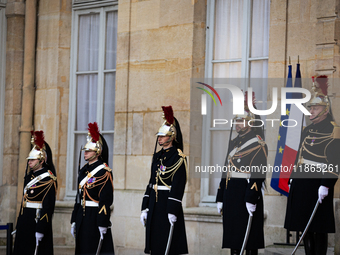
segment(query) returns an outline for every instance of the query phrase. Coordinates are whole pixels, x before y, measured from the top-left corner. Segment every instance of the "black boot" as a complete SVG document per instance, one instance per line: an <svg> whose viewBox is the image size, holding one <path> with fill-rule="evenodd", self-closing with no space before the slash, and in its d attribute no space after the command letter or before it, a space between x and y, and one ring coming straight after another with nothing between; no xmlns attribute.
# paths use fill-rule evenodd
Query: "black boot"
<svg viewBox="0 0 340 255"><path fill-rule="evenodd" d="M240 250L232 249L231 250L231 255L240 255Z"/></svg>
<svg viewBox="0 0 340 255"><path fill-rule="evenodd" d="M327 251L328 243L328 234L326 233L315 233L315 254L318 255L326 255Z"/></svg>
<svg viewBox="0 0 340 255"><path fill-rule="evenodd" d="M303 240L304 241L304 245L305 253L307 255L316 255L315 252L315 242L314 233L312 232L307 232Z"/></svg>
<svg viewBox="0 0 340 255"><path fill-rule="evenodd" d="M256 249L248 250L247 248L246 253L246 255L258 255L258 250Z"/></svg>

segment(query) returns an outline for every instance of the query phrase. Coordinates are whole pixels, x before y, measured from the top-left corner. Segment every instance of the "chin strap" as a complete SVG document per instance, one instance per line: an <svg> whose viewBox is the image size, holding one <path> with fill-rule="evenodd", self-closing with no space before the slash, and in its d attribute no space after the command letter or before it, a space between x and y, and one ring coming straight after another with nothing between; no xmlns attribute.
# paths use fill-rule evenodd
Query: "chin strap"
<svg viewBox="0 0 340 255"><path fill-rule="evenodd" d="M159 143L160 146L163 146L170 143L171 142L172 142L174 137L172 136L170 136L168 140L162 144Z"/></svg>
<svg viewBox="0 0 340 255"><path fill-rule="evenodd" d="M34 169L35 171L38 165L39 167L39 164L43 161L41 160L40 160L36 163L38 164L36 164L30 169L34 171Z"/></svg>
<svg viewBox="0 0 340 255"><path fill-rule="evenodd" d="M328 106L326 107L324 107L326 108L317 115L317 116L312 119L309 119L312 121L318 118L324 114L329 108Z"/></svg>
<svg viewBox="0 0 340 255"><path fill-rule="evenodd" d="M95 154L91 157L88 159L86 159L86 161L90 161L93 160L96 156L100 156L97 154L97 151L96 154Z"/></svg>
<svg viewBox="0 0 340 255"><path fill-rule="evenodd" d="M239 131L238 134L241 135L245 134L247 132L248 128L249 127L245 127Z"/></svg>

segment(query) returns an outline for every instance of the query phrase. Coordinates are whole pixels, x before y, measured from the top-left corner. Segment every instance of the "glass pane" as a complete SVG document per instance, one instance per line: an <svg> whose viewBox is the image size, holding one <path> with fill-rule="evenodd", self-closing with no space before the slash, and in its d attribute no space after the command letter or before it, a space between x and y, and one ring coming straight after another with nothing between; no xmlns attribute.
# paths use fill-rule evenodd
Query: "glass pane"
<svg viewBox="0 0 340 255"><path fill-rule="evenodd" d="M269 42L269 32L270 10L270 0L257 0L252 2L252 19L251 42L251 52L250 57L261 57L268 56Z"/></svg>
<svg viewBox="0 0 340 255"><path fill-rule="evenodd" d="M230 129L230 121L233 117L233 99L232 94L229 89L221 88L216 88L216 90L220 97L222 102L222 107L220 104L217 98L215 98L216 102L216 106L213 102L212 105L212 119L223 119L228 121L228 123L226 124L216 125L216 128L221 128ZM245 79L236 78L234 79L214 79L215 84L231 84L236 86L240 88L241 89L243 88L246 81ZM210 126L213 127L213 122L212 120Z"/></svg>
<svg viewBox="0 0 340 255"><path fill-rule="evenodd" d="M84 159L83 151L81 156L81 161L80 165L79 165L79 161L80 149L85 146L87 140L86 139L87 135L85 134L76 134L75 137L74 157L73 170L73 177L74 175L73 182L73 190L76 190L77 185L78 171L78 164L80 168L81 168L87 163Z"/></svg>
<svg viewBox="0 0 340 255"><path fill-rule="evenodd" d="M99 14L91 14L89 15L83 15L79 17L79 24L78 59L78 71L93 71L98 70L98 61L99 39Z"/></svg>
<svg viewBox="0 0 340 255"><path fill-rule="evenodd" d="M250 82L249 86L252 87L252 88L255 93L256 101L256 105L257 109L262 110L266 110L267 108L267 91L268 79L267 80L268 72L268 60L263 60L261 61L251 61L250 64ZM266 116L264 115L260 117L262 118L260 119L265 120ZM268 106L269 107L271 107L271 105Z"/></svg>
<svg viewBox="0 0 340 255"><path fill-rule="evenodd" d="M103 126L103 130L114 130L114 123L115 103L115 73L107 73L106 75L105 73L104 98L104 115Z"/></svg>
<svg viewBox="0 0 340 255"><path fill-rule="evenodd" d="M240 78L241 76L241 62L234 62L232 63L222 63L214 64L213 71L213 77L216 78Z"/></svg>
<svg viewBox="0 0 340 255"><path fill-rule="evenodd" d="M97 92L98 84L97 86L98 78L96 74L90 75L79 75L77 79L77 93L76 116L76 122L75 129L79 131L87 131L88 123L96 121L97 107Z"/></svg>
<svg viewBox="0 0 340 255"><path fill-rule="evenodd" d="M117 11L113 11L115 12L108 12L107 14L106 27L106 43L105 62L105 69L115 69L116 67L116 62L117 42Z"/></svg>
<svg viewBox="0 0 340 255"><path fill-rule="evenodd" d="M243 8L243 4L244 0L216 0L215 28L214 49L214 59L228 59L241 58L242 54L242 38Z"/></svg>
<svg viewBox="0 0 340 255"><path fill-rule="evenodd" d="M219 185L221 179L222 173L216 169L218 169L217 166L223 167L225 162L228 146L229 140L229 136L230 132L228 131L212 131L211 134L211 151L213 151L213 153L211 153L210 162L210 166L215 166L215 170L216 172L210 175L209 184L209 195L211 195L216 196ZM236 136L234 133L232 137Z"/></svg>
<svg viewBox="0 0 340 255"><path fill-rule="evenodd" d="M108 164L111 169L113 165L113 149L114 135L112 134L105 134L103 135L106 142L108 146L109 150L109 158L108 156L109 162L106 163Z"/></svg>

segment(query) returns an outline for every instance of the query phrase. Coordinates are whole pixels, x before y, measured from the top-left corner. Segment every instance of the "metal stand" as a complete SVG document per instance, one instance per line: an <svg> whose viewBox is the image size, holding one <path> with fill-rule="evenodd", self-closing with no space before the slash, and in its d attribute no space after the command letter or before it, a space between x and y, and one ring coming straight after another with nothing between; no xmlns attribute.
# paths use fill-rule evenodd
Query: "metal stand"
<svg viewBox="0 0 340 255"><path fill-rule="evenodd" d="M291 243L290 241L290 237L292 237L292 235L289 230L286 230L286 243L274 243L274 245L280 245L295 246L298 242L301 235L302 234L298 231L296 231L296 242L294 243L295 242ZM300 245L303 246L303 245L304 244Z"/></svg>
<svg viewBox="0 0 340 255"><path fill-rule="evenodd" d="M11 233L12 233L13 229L13 223L7 223L7 225L0 225L0 230L7 230L7 238L6 251L6 255L12 255L12 251L13 241Z"/></svg>

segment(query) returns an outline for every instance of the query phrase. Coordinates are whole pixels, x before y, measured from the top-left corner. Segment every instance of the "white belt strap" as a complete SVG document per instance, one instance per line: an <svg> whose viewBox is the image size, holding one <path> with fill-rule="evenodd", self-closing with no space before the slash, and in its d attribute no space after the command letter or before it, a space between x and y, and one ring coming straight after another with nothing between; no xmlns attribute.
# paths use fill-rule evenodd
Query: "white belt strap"
<svg viewBox="0 0 340 255"><path fill-rule="evenodd" d="M167 186L159 185L161 186L157 186L157 190L170 190L171 188L171 186L169 186L169 189ZM155 185L153 185L153 189L155 189Z"/></svg>
<svg viewBox="0 0 340 255"><path fill-rule="evenodd" d="M230 158L234 156L234 154L238 151L240 151L252 144L256 142L258 142L258 138L256 137L255 137L251 139L246 142L240 147L235 147L229 154L229 156Z"/></svg>
<svg viewBox="0 0 340 255"><path fill-rule="evenodd" d="M242 178L249 179L251 176L251 174L249 173L233 172L233 171L229 173L229 177L234 178Z"/></svg>
<svg viewBox="0 0 340 255"><path fill-rule="evenodd" d="M50 174L48 172L44 172L46 173L40 174L40 175L36 177L27 184L24 189L24 194L26 193L28 189L41 180L49 176Z"/></svg>
<svg viewBox="0 0 340 255"><path fill-rule="evenodd" d="M88 207L98 207L99 205L99 203L92 201L85 200L85 206Z"/></svg>
<svg viewBox="0 0 340 255"><path fill-rule="evenodd" d="M84 178L82 180L79 184L79 188L81 189L86 182L99 171L105 167L105 165L103 164L101 165L100 165L93 170Z"/></svg>
<svg viewBox="0 0 340 255"><path fill-rule="evenodd" d="M41 209L42 207L42 203L36 203L30 202L26 202L24 207L28 208Z"/></svg>
<svg viewBox="0 0 340 255"><path fill-rule="evenodd" d="M327 169L328 165L326 163L322 163L306 159L302 159L302 162L301 163L308 165L313 165L317 167L321 167L323 171L324 170Z"/></svg>

